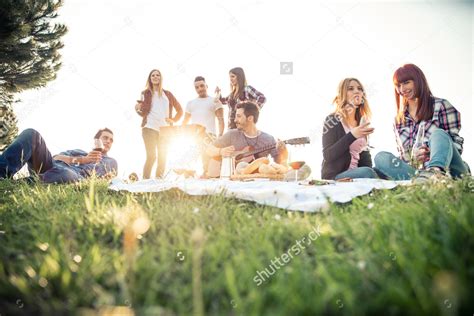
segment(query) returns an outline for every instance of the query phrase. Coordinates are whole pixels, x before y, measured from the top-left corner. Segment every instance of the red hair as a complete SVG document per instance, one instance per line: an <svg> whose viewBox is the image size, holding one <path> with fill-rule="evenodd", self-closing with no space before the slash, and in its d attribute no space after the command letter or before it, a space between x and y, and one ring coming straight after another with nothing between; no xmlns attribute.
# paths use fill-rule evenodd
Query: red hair
<svg viewBox="0 0 474 316"><path fill-rule="evenodd" d="M429 88L425 75L420 68L413 64L406 64L396 70L393 76L393 82L395 86L395 95L397 110L397 118L396 116L397 123L404 122L404 113L408 102L402 96L403 104L400 104L400 94L397 89L400 83L410 80L414 80L414 92L417 103L416 120L428 120L432 118L433 114L433 104L431 100L433 96Z"/></svg>

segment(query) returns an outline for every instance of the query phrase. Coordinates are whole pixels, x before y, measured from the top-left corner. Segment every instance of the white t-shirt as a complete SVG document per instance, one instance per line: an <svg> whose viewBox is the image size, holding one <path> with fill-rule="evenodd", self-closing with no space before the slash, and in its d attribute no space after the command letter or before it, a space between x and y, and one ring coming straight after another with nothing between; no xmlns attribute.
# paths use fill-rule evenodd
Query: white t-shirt
<svg viewBox="0 0 474 316"><path fill-rule="evenodd" d="M147 122L144 127L153 129L159 131L160 126L167 126L168 124L165 119L169 117L169 100L163 91L161 98L158 94L159 93L155 91L153 95L151 104L151 108L150 112L147 117Z"/></svg>
<svg viewBox="0 0 474 316"><path fill-rule="evenodd" d="M205 127L207 133L211 133L216 134L216 127L215 120L216 116L215 113L218 109L222 108L222 104L218 102L216 104L214 101L214 97L209 96L205 98L197 98L193 100L189 101L186 107L186 112L190 114L192 123L201 125Z"/></svg>

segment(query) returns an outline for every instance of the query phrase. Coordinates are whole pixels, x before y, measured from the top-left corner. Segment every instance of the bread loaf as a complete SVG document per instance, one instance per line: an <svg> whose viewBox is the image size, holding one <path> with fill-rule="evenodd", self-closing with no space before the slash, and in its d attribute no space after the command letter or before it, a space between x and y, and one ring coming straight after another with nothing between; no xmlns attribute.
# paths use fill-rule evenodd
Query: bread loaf
<svg viewBox="0 0 474 316"><path fill-rule="evenodd" d="M243 174L243 170L249 165L249 163L245 161L242 161L238 163L235 169L235 174L239 175L242 174Z"/></svg>
<svg viewBox="0 0 474 316"><path fill-rule="evenodd" d="M258 169L260 174L277 174L277 169L276 169L270 165L266 164L262 164Z"/></svg>
<svg viewBox="0 0 474 316"><path fill-rule="evenodd" d="M269 159L265 157L262 157L255 160L242 170L242 174L251 174L258 170L261 165L264 164L269 164Z"/></svg>
<svg viewBox="0 0 474 316"><path fill-rule="evenodd" d="M278 175L279 174L286 174L286 173L288 170L289 169L285 166L280 164L274 163L270 164L270 166L277 170Z"/></svg>

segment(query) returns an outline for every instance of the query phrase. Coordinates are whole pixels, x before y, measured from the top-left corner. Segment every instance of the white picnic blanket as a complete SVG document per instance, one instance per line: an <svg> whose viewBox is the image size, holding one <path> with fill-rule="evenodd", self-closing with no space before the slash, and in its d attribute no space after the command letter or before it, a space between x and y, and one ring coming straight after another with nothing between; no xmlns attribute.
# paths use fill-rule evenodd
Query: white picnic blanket
<svg viewBox="0 0 474 316"><path fill-rule="evenodd" d="M206 180L196 179L154 180L143 180L132 183L128 183L116 177L108 188L115 191L142 192L159 192L177 188L190 195L215 195L222 194L226 196L254 202L265 205L269 205L288 210L299 211L316 212L328 207L330 201L334 202L345 203L356 197L370 193L374 189L391 189L397 186L409 183L409 181L391 181L376 179L356 179L352 182L340 182L332 184L315 186L279 181L258 180L245 182L222 179L210 179Z"/></svg>

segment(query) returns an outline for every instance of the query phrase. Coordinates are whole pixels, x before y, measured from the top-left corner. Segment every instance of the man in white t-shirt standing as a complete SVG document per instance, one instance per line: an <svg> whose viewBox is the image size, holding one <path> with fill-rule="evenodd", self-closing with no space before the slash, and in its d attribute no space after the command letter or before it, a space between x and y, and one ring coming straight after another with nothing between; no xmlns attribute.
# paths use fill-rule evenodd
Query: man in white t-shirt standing
<svg viewBox="0 0 474 316"><path fill-rule="evenodd" d="M182 125L186 125L191 120L193 124L197 124L205 127L206 131L206 135L203 141L204 144L208 144L212 142L216 139L216 136L221 136L224 131L223 106L220 102L216 102L214 98L208 95L207 91L208 87L203 76L197 76L194 81L194 86L199 98L189 101L185 110L185 116ZM205 150L202 150L202 158L204 174L206 174L210 157L205 154ZM216 128L216 119L217 117L219 131L217 135Z"/></svg>

